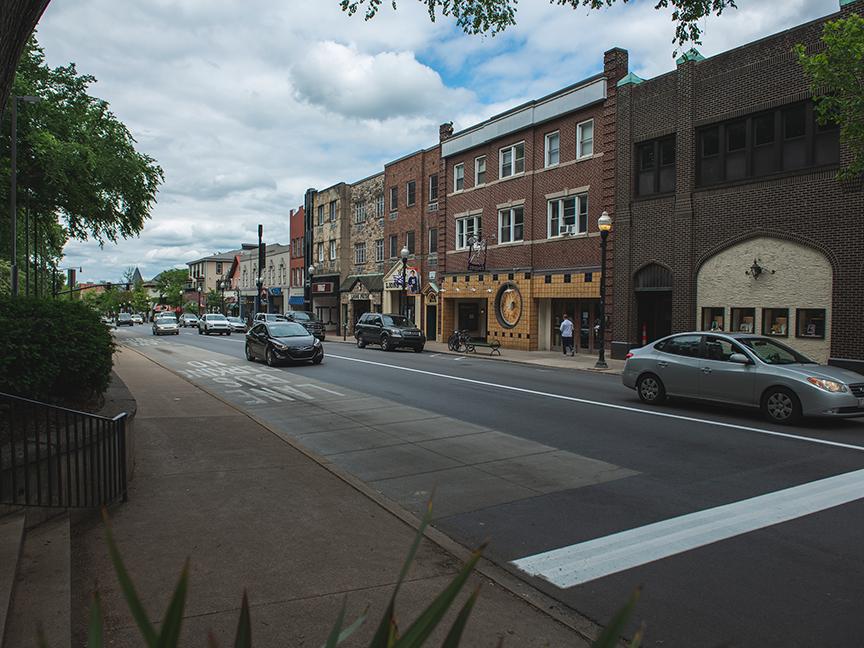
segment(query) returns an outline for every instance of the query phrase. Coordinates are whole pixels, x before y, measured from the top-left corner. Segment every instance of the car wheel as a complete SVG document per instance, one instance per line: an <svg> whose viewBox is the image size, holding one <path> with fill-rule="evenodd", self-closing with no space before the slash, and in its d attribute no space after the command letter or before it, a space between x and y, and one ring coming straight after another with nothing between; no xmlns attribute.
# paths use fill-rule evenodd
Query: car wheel
<svg viewBox="0 0 864 648"><path fill-rule="evenodd" d="M229 337L231 335L231 331L229 331L226 333Z"/></svg>
<svg viewBox="0 0 864 648"><path fill-rule="evenodd" d="M662 382L655 374L645 374L639 378L636 386L638 394L643 403L653 405L661 403L665 399L666 393Z"/></svg>
<svg viewBox="0 0 864 648"><path fill-rule="evenodd" d="M324 356L323 352L317 356L313 358L312 363L316 365L320 364L323 360Z"/></svg>
<svg viewBox="0 0 864 648"><path fill-rule="evenodd" d="M393 346L388 336L382 336L381 343L381 347L382 351L388 352L393 350Z"/></svg>
<svg viewBox="0 0 864 648"><path fill-rule="evenodd" d="M358 336L357 339L357 344L358 348L362 349L366 347L366 343L362 336Z"/></svg>
<svg viewBox="0 0 864 648"><path fill-rule="evenodd" d="M423 346L418 346L414 347L414 353L419 353L423 352L424 348Z"/></svg>
<svg viewBox="0 0 864 648"><path fill-rule="evenodd" d="M783 387L774 387L766 391L762 399L761 408L764 415L769 421L786 425L793 424L801 420L802 414L800 402L795 394L790 390Z"/></svg>
<svg viewBox="0 0 864 648"><path fill-rule="evenodd" d="M271 367L275 367L277 363L277 359L275 353L272 349L268 347L265 352L265 360L267 365Z"/></svg>
<svg viewBox="0 0 864 648"><path fill-rule="evenodd" d="M198 334L201 335L203 334L203 332L201 328L199 326L198 330Z"/></svg>
<svg viewBox="0 0 864 648"><path fill-rule="evenodd" d="M248 342L247 342L245 346L245 355L247 360L250 361L254 361L255 357Z"/></svg>

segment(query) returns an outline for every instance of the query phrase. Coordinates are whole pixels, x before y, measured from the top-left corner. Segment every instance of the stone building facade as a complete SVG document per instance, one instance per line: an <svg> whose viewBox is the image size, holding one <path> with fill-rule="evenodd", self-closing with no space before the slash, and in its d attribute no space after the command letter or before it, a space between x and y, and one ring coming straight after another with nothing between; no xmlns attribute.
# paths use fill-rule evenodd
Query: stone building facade
<svg viewBox="0 0 864 648"><path fill-rule="evenodd" d="M595 337L604 314L608 323L613 307L610 288L605 309L600 305L601 265L600 238L597 222L603 211L615 218L616 93L618 81L627 74L627 52L615 48L605 53L603 72L546 97L525 104L453 135L450 125L442 125L437 235L441 305L440 332L445 341L453 329L467 329L474 339L498 340L503 347L527 350L549 350L560 344L559 326L564 313L572 318L579 332L576 340L577 352L594 352L600 343ZM615 229L608 239L607 285L611 287L614 276Z"/></svg>
<svg viewBox="0 0 864 648"><path fill-rule="evenodd" d="M809 82L791 49L798 43L818 52L823 24L864 8L860 0L842 6L840 12L706 59L693 50L680 58L674 72L644 81L630 74L619 85L617 99L617 186L615 196L615 260L613 357L624 357L627 349L677 331L715 329L771 335L819 361L864 359L864 268L862 264L864 192L835 178L850 152L840 141L837 127L817 125Z"/></svg>
<svg viewBox="0 0 864 648"><path fill-rule="evenodd" d="M348 274L351 270L351 198L350 186L341 182L326 189L312 193L312 214L307 216L307 222L312 224L307 239L311 245L310 266L315 267L311 279L311 307L316 316L325 326L328 333L342 334L342 322L339 290L343 276Z"/></svg>

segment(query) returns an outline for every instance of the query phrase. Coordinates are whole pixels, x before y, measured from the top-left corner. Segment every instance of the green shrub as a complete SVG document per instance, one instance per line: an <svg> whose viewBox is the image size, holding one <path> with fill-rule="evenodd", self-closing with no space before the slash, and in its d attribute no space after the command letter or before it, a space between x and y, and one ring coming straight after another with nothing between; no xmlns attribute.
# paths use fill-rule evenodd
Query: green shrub
<svg viewBox="0 0 864 648"><path fill-rule="evenodd" d="M22 397L45 402L55 402L85 390L98 394L104 393L109 386L115 345L112 335L96 313L81 302L8 295L0 295L0 391Z"/></svg>

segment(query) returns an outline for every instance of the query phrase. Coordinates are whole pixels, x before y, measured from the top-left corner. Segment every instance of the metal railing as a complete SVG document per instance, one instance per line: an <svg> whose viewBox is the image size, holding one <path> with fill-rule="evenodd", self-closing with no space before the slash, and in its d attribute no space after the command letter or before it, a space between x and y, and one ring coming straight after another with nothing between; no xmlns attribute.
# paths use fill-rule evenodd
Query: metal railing
<svg viewBox="0 0 864 648"><path fill-rule="evenodd" d="M100 507L127 497L126 413L112 419L63 408L0 393L0 504L45 507Z"/></svg>

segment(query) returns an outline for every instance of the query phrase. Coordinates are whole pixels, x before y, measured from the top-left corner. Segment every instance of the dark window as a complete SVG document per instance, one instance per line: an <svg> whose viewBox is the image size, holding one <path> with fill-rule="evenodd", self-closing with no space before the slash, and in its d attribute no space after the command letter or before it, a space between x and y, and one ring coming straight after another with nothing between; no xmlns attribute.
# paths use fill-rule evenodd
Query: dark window
<svg viewBox="0 0 864 648"><path fill-rule="evenodd" d="M437 201L438 197L438 175L434 174L429 177L429 202L433 202Z"/></svg>
<svg viewBox="0 0 864 648"><path fill-rule="evenodd" d="M390 187L390 210L394 211L398 209L398 187Z"/></svg>
<svg viewBox="0 0 864 648"><path fill-rule="evenodd" d="M390 258L395 258L399 256L398 241L398 235L390 235L389 240Z"/></svg>
<svg viewBox="0 0 864 648"><path fill-rule="evenodd" d="M703 186L747 178L763 176L782 171L834 164L839 163L839 127L829 119L825 125L819 125L812 101L762 113L701 129L698 133L698 184Z"/></svg>
<svg viewBox="0 0 864 648"><path fill-rule="evenodd" d="M429 254L437 254L437 239L438 235L437 228L429 228Z"/></svg>
<svg viewBox="0 0 864 648"><path fill-rule="evenodd" d="M407 196L406 205L410 206L415 204L416 194L416 182L413 180L407 183Z"/></svg>
<svg viewBox="0 0 864 648"><path fill-rule="evenodd" d="M670 339L663 349L664 352L687 357L699 357L699 349L701 341L701 336L693 335L684 335Z"/></svg>
<svg viewBox="0 0 864 648"><path fill-rule="evenodd" d="M642 144L637 147L637 160L638 168L637 195L648 195L675 191L675 165L676 151L675 138L671 137Z"/></svg>
<svg viewBox="0 0 864 648"><path fill-rule="evenodd" d="M409 254L413 255L415 252L415 233L412 231L406 233L406 246L408 249Z"/></svg>

